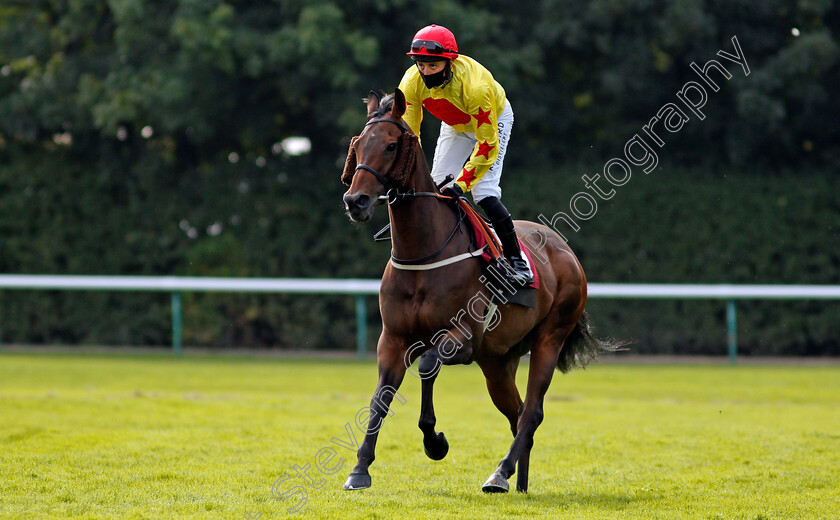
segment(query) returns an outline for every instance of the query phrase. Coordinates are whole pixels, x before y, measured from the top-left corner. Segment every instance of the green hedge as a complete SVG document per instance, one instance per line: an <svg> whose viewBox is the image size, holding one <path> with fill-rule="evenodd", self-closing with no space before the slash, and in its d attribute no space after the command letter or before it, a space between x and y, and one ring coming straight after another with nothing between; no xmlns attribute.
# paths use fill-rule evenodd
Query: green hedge
<svg viewBox="0 0 840 520"><path fill-rule="evenodd" d="M722 171L709 167L662 166L650 174L636 173L609 201L601 201L594 217L582 223L579 232L569 232L563 223L556 224L580 258L590 282L629 283L837 284L840 259L840 176L818 172L767 173ZM635 339L632 351L643 353L722 354L726 352L725 309L722 301L592 300L589 306L594 324L602 335ZM840 353L840 302L768 301L738 303L739 347L749 355L835 355ZM515 172L507 173L504 200L518 217L531 219L569 210L570 197L585 189L579 176L596 172L582 167L515 177Z"/></svg>
<svg viewBox="0 0 840 520"><path fill-rule="evenodd" d="M159 186L135 186L133 193L123 193L103 176L82 190L81 201L65 196L66 184L47 181L56 164L46 157L39 164L14 163L28 168L26 182L10 167L0 167L0 204L8 210L0 225L7 240L0 244L0 271L76 274L172 274L205 276L380 277L388 256L389 244L373 242L371 236L388 218L382 210L370 224L351 224L344 215L339 202L343 188L336 180L319 189L308 182L305 172L281 183L264 181L249 205L239 200L242 194L224 185L215 189L211 180L192 179L214 204L178 213L177 204L192 193L185 187L167 205L147 193L167 191ZM575 233L565 231L591 282L645 283L836 284L840 255L840 178L821 172L767 173L720 171L704 167L662 166L650 174L637 173L609 201L600 201L596 214ZM356 347L353 297L227 294L187 294L184 299L184 340L187 345L350 350ZM3 342L36 343L161 345L170 341L169 295L153 294L2 291L0 295L0 325ZM634 340L633 353L721 354L725 352L724 302L717 301L593 300L588 304L593 322L600 335ZM739 342L744 354L833 355L840 353L839 302L744 301L738 304ZM585 187L579 176L596 170L572 165L547 171L511 166L505 171L503 199L515 217L532 220L567 210L570 198ZM368 298L371 349L380 323L374 297ZM222 231L214 235L205 231L216 214L227 215ZM183 219L201 231L193 239L180 226ZM72 176L73 158L59 157L65 171ZM239 215L238 225L231 224L231 215ZM315 211L315 202L328 210Z"/></svg>

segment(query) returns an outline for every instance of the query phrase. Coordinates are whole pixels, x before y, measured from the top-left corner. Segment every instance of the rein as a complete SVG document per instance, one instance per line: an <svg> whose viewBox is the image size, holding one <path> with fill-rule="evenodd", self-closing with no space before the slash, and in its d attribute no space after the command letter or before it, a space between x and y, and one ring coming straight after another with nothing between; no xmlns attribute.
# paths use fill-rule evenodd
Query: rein
<svg viewBox="0 0 840 520"><path fill-rule="evenodd" d="M394 254L393 248L391 252L391 263L396 267L400 268L400 266L412 266L417 267L421 264L438 256L451 241L459 229L464 219L464 212L459 211L458 221L449 236L440 247L434 252L419 258L409 260L397 258Z"/></svg>
<svg viewBox="0 0 840 520"><path fill-rule="evenodd" d="M387 200L389 205L395 204L397 202L406 199L420 197L433 197L445 200L451 200L451 197L433 192L416 192L412 190L405 192L399 192L397 188L392 188L384 195L379 196L379 200Z"/></svg>

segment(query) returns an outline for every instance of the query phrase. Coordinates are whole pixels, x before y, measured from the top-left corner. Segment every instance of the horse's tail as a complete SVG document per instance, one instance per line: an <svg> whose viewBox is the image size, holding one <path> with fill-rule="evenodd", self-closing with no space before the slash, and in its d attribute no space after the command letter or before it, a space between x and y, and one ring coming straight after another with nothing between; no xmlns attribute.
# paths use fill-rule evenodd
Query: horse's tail
<svg viewBox="0 0 840 520"><path fill-rule="evenodd" d="M557 368L564 374L574 368L584 368L602 352L612 352L623 350L624 343L611 340L600 340L593 335L589 322L588 315L584 312L575 327L566 339L558 359Z"/></svg>

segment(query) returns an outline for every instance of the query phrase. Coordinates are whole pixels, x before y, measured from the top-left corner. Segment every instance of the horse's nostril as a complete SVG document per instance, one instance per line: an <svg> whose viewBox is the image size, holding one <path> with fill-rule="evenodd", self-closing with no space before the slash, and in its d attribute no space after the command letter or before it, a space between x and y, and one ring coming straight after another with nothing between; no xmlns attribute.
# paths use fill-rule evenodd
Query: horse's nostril
<svg viewBox="0 0 840 520"><path fill-rule="evenodd" d="M355 195L344 195L343 199L346 211L351 212L356 212L365 211L369 209L371 205L371 199L368 195L362 194Z"/></svg>

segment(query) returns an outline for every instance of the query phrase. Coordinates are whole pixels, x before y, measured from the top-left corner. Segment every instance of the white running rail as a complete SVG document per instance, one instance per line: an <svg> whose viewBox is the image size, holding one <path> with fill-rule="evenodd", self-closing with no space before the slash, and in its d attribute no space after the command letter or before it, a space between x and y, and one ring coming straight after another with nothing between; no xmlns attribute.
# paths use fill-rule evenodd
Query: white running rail
<svg viewBox="0 0 840 520"><path fill-rule="evenodd" d="M65 290L88 291L145 291L168 292L172 294L172 347L177 356L181 351L181 292L295 293L300 294L343 294L356 296L357 348L360 356L364 356L367 350L366 295L377 295L381 281L369 279L291 278L224 278L214 277L46 275L0 275L0 290ZM676 284L627 284L589 283L588 296L592 298L637 299L714 299L726 301L728 348L730 361L734 363L737 355L737 332L735 299L752 299L840 300L840 285Z"/></svg>

